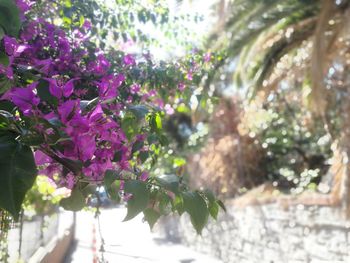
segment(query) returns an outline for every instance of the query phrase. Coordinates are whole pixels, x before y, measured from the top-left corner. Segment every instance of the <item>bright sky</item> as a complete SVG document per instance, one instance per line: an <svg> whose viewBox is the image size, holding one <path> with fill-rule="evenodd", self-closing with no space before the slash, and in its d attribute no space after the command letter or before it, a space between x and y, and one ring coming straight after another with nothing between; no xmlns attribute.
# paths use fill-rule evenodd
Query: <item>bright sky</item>
<svg viewBox="0 0 350 263"><path fill-rule="evenodd" d="M175 15L188 14L194 17L196 14L204 18L203 20L198 22L193 22L189 21L183 25L186 28L193 33L187 36L187 40L195 45L201 42L203 37L207 35L211 30L211 25L213 22L212 10L212 6L217 0L209 0L205 1L201 0L185 0L179 5L176 0L169 0L171 15ZM185 49L181 46L177 45L175 41L173 43L169 43L172 49L171 50L172 55L179 56L184 55ZM169 51L165 50L158 49L157 47L150 51L154 54L156 54L162 58L164 58L168 56ZM164 37L161 32L152 30L158 35L154 36L161 40L166 41L170 41Z"/></svg>
<svg viewBox="0 0 350 263"><path fill-rule="evenodd" d="M203 21L194 22L188 21L180 26L189 30L190 34L178 36L184 38L187 42L195 44L192 47L200 47L202 37L209 33L211 29L211 25L214 21L212 14L212 5L218 1L216 0L183 0L180 5L177 0L167 0L170 8L170 16L190 15L193 18L196 14L203 18ZM185 52L184 47L176 43L176 39L170 39L160 30L155 29L152 23L140 24L139 27L143 32L158 40L162 43L166 44L165 47L151 47L150 50L152 55L157 59L163 59L175 56L182 56ZM115 0L106 0L106 4L115 7ZM125 51L131 53L135 51L135 47L130 47ZM150 0L144 0L146 4Z"/></svg>

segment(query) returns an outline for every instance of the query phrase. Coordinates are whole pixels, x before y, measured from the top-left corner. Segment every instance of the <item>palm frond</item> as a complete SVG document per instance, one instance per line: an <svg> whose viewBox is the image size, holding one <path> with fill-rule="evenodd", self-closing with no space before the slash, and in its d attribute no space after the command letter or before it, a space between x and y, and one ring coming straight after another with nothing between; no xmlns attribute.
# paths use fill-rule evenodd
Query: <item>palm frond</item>
<svg viewBox="0 0 350 263"><path fill-rule="evenodd" d="M302 22L292 27L287 28L292 32L290 35L286 35L286 30L280 35L284 36L281 38L268 48L260 62L249 72L249 77L254 79L255 84L256 88L262 86L263 82L270 74L273 70L277 63L283 56L287 54L291 51L296 48L304 41L311 37L315 29L316 25L316 18L314 17Z"/></svg>
<svg viewBox="0 0 350 263"><path fill-rule="evenodd" d="M232 57L237 56L243 47L248 44L252 41L256 40L258 36L270 28L279 23L282 28L282 24L285 27L293 23L297 23L307 18L314 16L316 12L317 4L311 4L305 5L303 1L298 4L291 4L287 2L296 2L294 1L277 1L280 3L269 6L270 7L266 12L266 6L260 8L255 12L251 14L250 21L249 23L241 23L239 26L235 27L235 31L232 31L233 35L230 44L228 48L228 54ZM282 5L281 2L285 2L285 5ZM316 3L319 1L313 1Z"/></svg>

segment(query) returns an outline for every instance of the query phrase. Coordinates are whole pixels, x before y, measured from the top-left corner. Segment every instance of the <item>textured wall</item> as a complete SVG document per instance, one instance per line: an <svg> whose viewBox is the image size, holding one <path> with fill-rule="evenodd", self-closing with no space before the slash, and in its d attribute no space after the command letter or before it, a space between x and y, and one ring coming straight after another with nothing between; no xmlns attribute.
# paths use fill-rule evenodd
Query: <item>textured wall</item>
<svg viewBox="0 0 350 263"><path fill-rule="evenodd" d="M184 215L179 226L175 220L169 219L163 224L168 234L181 239L197 250L214 255L224 262L335 262L350 262L350 221L345 220L340 208L325 206L292 205L284 208L276 204L266 204L258 206L248 206L244 208L237 209L228 206L228 213L220 216L217 222L211 222L203 231L202 236L196 235L189 222L189 218Z"/></svg>

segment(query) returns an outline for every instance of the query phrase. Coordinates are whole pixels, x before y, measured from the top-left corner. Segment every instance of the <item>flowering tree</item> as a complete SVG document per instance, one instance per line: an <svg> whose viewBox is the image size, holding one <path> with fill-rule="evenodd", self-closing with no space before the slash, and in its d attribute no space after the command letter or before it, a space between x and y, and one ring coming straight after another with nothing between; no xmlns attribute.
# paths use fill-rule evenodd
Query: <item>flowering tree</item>
<svg viewBox="0 0 350 263"><path fill-rule="evenodd" d="M201 232L208 219L209 214L215 218L222 203L214 197L210 191L190 191L183 182L181 176L167 175L156 177L150 176L146 168L155 163L163 145L168 142L163 130L162 120L175 99L190 91L188 87L203 77L211 56L198 54L189 60L178 61L170 63L155 63L149 54L141 56L133 56L114 49L104 50L89 38L95 31L89 20L81 18L78 24L70 23L68 28L65 24L49 21L44 18L32 15L31 10L36 7L34 2L23 0L1 0L0 5L0 165L2 173L0 180L0 208L6 210L17 220L25 194L31 188L38 173L48 176L59 187L63 186L71 189L70 196L61 200L60 205L68 210L77 211L85 207L87 197L94 193L97 186L104 186L112 199L122 198L127 201L128 210L125 220L131 219L142 212L147 222L152 226L160 216L170 210L181 214L187 211L197 232ZM46 1L38 1L44 10L51 7L43 5Z"/></svg>

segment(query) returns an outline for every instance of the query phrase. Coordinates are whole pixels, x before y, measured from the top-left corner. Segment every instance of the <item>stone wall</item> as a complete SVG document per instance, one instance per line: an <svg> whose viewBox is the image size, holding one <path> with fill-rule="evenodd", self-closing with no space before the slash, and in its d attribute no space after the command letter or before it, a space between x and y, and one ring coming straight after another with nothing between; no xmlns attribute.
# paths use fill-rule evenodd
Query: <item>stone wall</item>
<svg viewBox="0 0 350 263"><path fill-rule="evenodd" d="M323 194L306 192L298 196L275 194L274 188L270 185L263 185L251 190L244 195L234 200L226 200L227 213L220 213L217 221L211 220L200 236L195 233L188 216L184 215L181 219L171 217L164 220L160 225L168 239L179 240L199 251L213 255L227 263L245 262L256 263L266 262L270 263L291 262L350 262L350 178L349 173L350 169L349 154L334 144L332 164L326 176L332 178L331 189L328 194Z"/></svg>
<svg viewBox="0 0 350 263"><path fill-rule="evenodd" d="M202 236L196 235L187 216L183 216L178 225L175 220L168 219L165 224L165 228L168 235L179 238L190 246L199 251L213 255L225 262L305 262L350 262L350 221L345 219L345 214L340 207L313 205L291 205L284 208L278 203L253 205L235 209L233 205L228 207L228 212L220 215L218 221L212 221L203 231Z"/></svg>

